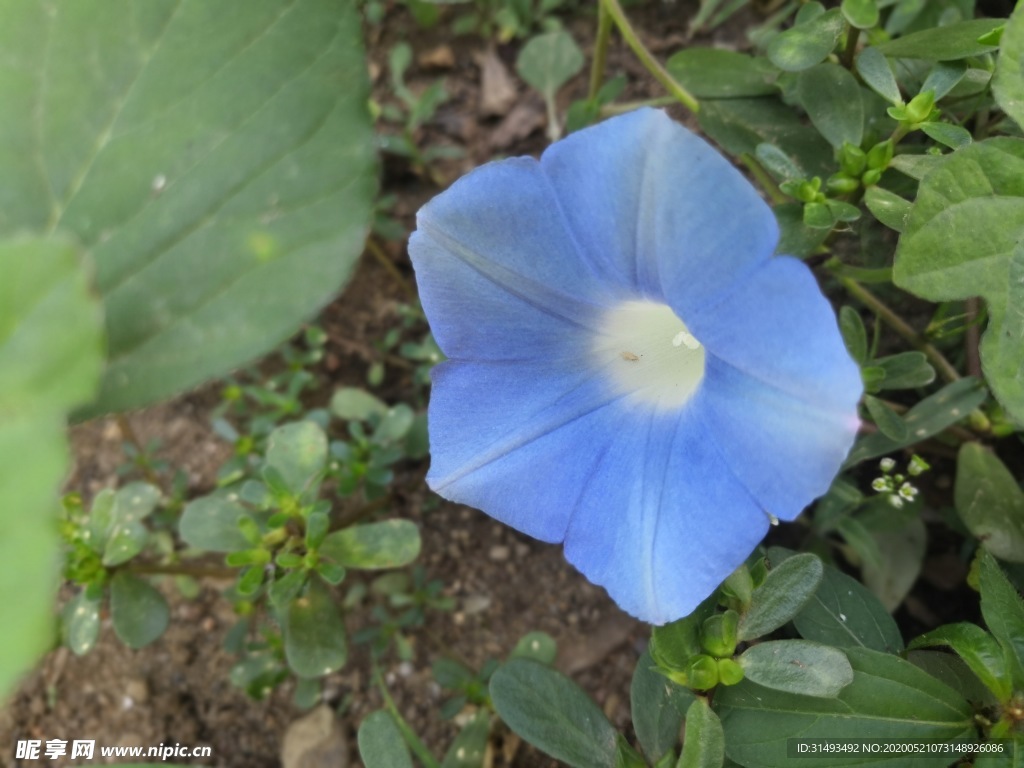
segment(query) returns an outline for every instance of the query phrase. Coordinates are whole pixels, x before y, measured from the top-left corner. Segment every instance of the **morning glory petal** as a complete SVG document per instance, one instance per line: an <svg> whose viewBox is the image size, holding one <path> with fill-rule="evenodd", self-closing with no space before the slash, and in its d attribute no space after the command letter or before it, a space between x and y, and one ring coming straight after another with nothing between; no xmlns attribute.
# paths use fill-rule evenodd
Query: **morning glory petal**
<svg viewBox="0 0 1024 768"><path fill-rule="evenodd" d="M762 382L818 407L850 415L854 413L862 391L860 372L843 345L835 314L820 290L810 269L800 261L789 257L775 257L765 262L753 273L738 281L731 292L713 306L687 319L689 327L711 356Z"/></svg>
<svg viewBox="0 0 1024 768"><path fill-rule="evenodd" d="M660 112L642 110L579 132L550 147L539 162L525 159L489 164L457 183L423 209L409 247L428 320L449 361L434 369L429 421L432 461L428 482L441 496L465 503L546 542L564 542L566 557L628 612L653 624L674 620L692 611L746 558L767 530L770 515L790 519L826 489L852 443L861 388L859 371L843 347L834 314L804 263L772 256L779 234L771 211L745 179L712 149Z"/></svg>
<svg viewBox="0 0 1024 768"><path fill-rule="evenodd" d="M669 297L684 319L725 292L741 276L771 256L778 242L778 227L771 210L745 178L702 139L681 127L660 110L642 109L573 134L548 148L540 161L558 197L580 251L609 282L633 286L641 296L663 300Z"/></svg>
<svg viewBox="0 0 1024 768"><path fill-rule="evenodd" d="M662 624L688 614L742 563L766 532L770 521L740 482L731 477L716 446L699 423L699 396L693 405L669 419L655 410L630 407L625 401L604 411L606 439L593 449L599 459L576 503L565 541L566 558L593 582L603 586L622 609L653 624Z"/></svg>
<svg viewBox="0 0 1024 768"><path fill-rule="evenodd" d="M764 510L782 520L792 520L815 499L827 492L838 467L845 458L855 438L859 424L854 409L823 408L769 385L710 356L706 371L702 420L707 433L716 444L733 475L741 481Z"/></svg>
<svg viewBox="0 0 1024 768"><path fill-rule="evenodd" d="M610 291L579 256L577 244L567 228L558 203L537 162L531 158L518 158L486 165L456 182L447 192L428 203L417 215L417 228L409 244L422 302L438 343L448 357L471 359L519 359L548 355L564 341L555 326L585 328Z"/></svg>
<svg viewBox="0 0 1024 768"><path fill-rule="evenodd" d="M434 369L428 422L432 459L427 481L431 488L446 498L486 510L492 517L545 542L563 541L570 513L593 469L594 459L589 455L596 441L608 439L603 409L620 397L578 365L555 365L543 360L534 362L445 362Z"/></svg>

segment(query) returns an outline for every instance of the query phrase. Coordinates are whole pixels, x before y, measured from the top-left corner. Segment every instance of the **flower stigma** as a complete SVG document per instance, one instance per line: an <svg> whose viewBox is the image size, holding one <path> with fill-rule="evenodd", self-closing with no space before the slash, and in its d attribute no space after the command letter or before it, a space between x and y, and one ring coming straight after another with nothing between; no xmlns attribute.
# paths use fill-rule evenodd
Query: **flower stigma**
<svg viewBox="0 0 1024 768"><path fill-rule="evenodd" d="M598 365L609 373L609 383L616 393L633 397L662 409L676 409L687 403L699 387L705 372L705 349L670 307L662 303L645 300L634 300L621 303L605 312L594 340L592 352Z"/></svg>

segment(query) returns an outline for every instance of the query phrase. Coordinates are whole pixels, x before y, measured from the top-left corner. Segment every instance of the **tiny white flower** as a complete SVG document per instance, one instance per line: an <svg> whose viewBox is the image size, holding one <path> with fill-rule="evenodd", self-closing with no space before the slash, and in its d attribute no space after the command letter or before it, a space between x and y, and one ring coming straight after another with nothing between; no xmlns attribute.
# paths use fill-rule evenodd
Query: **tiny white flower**
<svg viewBox="0 0 1024 768"><path fill-rule="evenodd" d="M879 464L880 468L883 473L888 473L892 471L895 467L896 463L894 459L886 457L882 459Z"/></svg>

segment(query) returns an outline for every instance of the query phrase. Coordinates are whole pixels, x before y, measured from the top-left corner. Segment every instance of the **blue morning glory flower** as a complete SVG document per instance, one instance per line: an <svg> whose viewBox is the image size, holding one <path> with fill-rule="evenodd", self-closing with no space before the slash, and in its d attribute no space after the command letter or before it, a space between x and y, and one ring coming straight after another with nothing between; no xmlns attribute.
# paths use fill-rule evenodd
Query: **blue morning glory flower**
<svg viewBox="0 0 1024 768"><path fill-rule="evenodd" d="M779 236L774 215L747 180L711 147L658 111L645 109L606 121L551 145L540 159L518 158L485 164L422 208L409 246L425 312L447 361L434 370L429 422L432 463L427 482L440 496L475 507L540 541L564 542L566 558L631 614L656 625L680 618L691 611L741 564L766 533L771 516L790 521L827 489L854 440L862 379L843 346L833 311L804 263L773 255Z"/></svg>

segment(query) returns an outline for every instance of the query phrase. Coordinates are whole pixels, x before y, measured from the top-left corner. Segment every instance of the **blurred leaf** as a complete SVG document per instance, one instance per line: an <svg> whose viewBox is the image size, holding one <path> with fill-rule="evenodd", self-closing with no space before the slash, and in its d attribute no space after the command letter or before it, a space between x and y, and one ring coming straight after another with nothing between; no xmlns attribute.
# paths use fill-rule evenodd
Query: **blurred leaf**
<svg viewBox="0 0 1024 768"><path fill-rule="evenodd" d="M695 698L690 690L674 683L658 672L649 653L645 652L638 660L633 674L630 691L632 723L638 739L649 762L653 763L676 746L686 710Z"/></svg>
<svg viewBox="0 0 1024 768"><path fill-rule="evenodd" d="M935 379L935 372L924 353L916 351L909 351L876 359L872 364L880 368L886 373L880 384L880 389L905 389L922 387L931 384Z"/></svg>
<svg viewBox="0 0 1024 768"><path fill-rule="evenodd" d="M147 581L124 571L118 571L113 577L110 583L110 605L112 622L117 635L129 647L137 649L149 644L162 635L168 625L169 617L169 609L162 595Z"/></svg>
<svg viewBox="0 0 1024 768"><path fill-rule="evenodd" d="M868 347L867 333L861 316L853 307L843 306L839 313L839 327L846 347L851 357L860 365L867 361Z"/></svg>
<svg viewBox="0 0 1024 768"><path fill-rule="evenodd" d="M1018 3L1007 24L1001 40L999 57L996 62L995 72L992 82L992 91L999 106L1024 130L1024 7Z"/></svg>
<svg viewBox="0 0 1024 768"><path fill-rule="evenodd" d="M853 75L842 66L828 62L813 66L800 72L797 81L797 92L800 103L817 129L832 146L838 148L847 142L855 146L860 146L863 135L864 113L861 89Z"/></svg>
<svg viewBox="0 0 1024 768"><path fill-rule="evenodd" d="M882 225L901 233L906 226L906 220L912 206L911 202L890 191L877 186L872 186L866 190L864 201L868 209Z"/></svg>
<svg viewBox="0 0 1024 768"><path fill-rule="evenodd" d="M1018 689L1024 685L1024 604L1018 591L1009 581L990 553L982 551L978 558L982 615L988 628L1007 653L1014 683Z"/></svg>
<svg viewBox="0 0 1024 768"><path fill-rule="evenodd" d="M773 208L780 227L780 239L776 250L777 254L805 257L810 255L817 251L829 234L829 229L809 228L803 221L803 205L799 203L782 203Z"/></svg>
<svg viewBox="0 0 1024 768"><path fill-rule="evenodd" d="M903 419L909 430L909 436L904 440L894 440L881 433L877 433L859 438L844 463L844 467L851 467L865 460L884 455L924 440L967 417L970 412L985 400L987 392L978 380L967 377L947 385L936 393L922 400L903 415Z"/></svg>
<svg viewBox="0 0 1024 768"><path fill-rule="evenodd" d="M300 677L320 677L341 668L347 659L347 648L344 624L329 590L316 578L310 580L306 594L294 600L288 608L284 621L285 651L289 667Z"/></svg>
<svg viewBox="0 0 1024 768"><path fill-rule="evenodd" d="M927 531L923 521L915 516L900 530L871 530L878 549L880 562L877 567L861 569L864 583L879 600L888 612L893 613L910 591L920 574L927 547Z"/></svg>
<svg viewBox="0 0 1024 768"><path fill-rule="evenodd" d="M148 530L141 523L134 521L126 521L118 524L112 532L105 548L102 560L104 566L111 567L123 564L141 552L144 548L149 536Z"/></svg>
<svg viewBox="0 0 1024 768"><path fill-rule="evenodd" d="M876 0L842 0L841 9L844 16L851 25L859 29L871 29L879 23L879 9Z"/></svg>
<svg viewBox="0 0 1024 768"><path fill-rule="evenodd" d="M997 46L978 42L978 38L983 36L1004 23L1006 19L996 19L987 18L969 20L915 32L877 45L878 50L887 56L899 58L915 58L939 61L955 60L978 56L997 50Z"/></svg>
<svg viewBox="0 0 1024 768"><path fill-rule="evenodd" d="M372 523L356 525L328 534L319 548L320 554L348 568L363 569L383 569L400 567L413 561L419 554L421 543L419 530L413 522L403 519L394 519Z"/></svg>
<svg viewBox="0 0 1024 768"><path fill-rule="evenodd" d="M516 61L516 70L525 81L548 99L552 99L559 89L582 69L584 60L582 52L569 33L562 31L555 31L533 37L523 46Z"/></svg>
<svg viewBox="0 0 1024 768"><path fill-rule="evenodd" d="M943 162L944 157L928 154L901 154L893 158L890 166L915 180L920 181L931 171Z"/></svg>
<svg viewBox="0 0 1024 768"><path fill-rule="evenodd" d="M443 759L441 768L479 768L483 765L490 729L490 713L485 709L481 709L465 724L450 746Z"/></svg>
<svg viewBox="0 0 1024 768"><path fill-rule="evenodd" d="M378 710L367 716L360 725L357 736L360 757L367 768L413 768L412 758L395 721L388 711Z"/></svg>
<svg viewBox="0 0 1024 768"><path fill-rule="evenodd" d="M905 440L909 434L909 430L904 420L884 402L870 395L865 394L863 399L868 411L881 433L892 440L899 441Z"/></svg>
<svg viewBox="0 0 1024 768"><path fill-rule="evenodd" d="M779 34L770 41L767 48L767 54L771 62L783 70L793 72L801 71L821 62L833 51L843 31L845 23L840 9L835 8Z"/></svg>
<svg viewBox="0 0 1024 768"><path fill-rule="evenodd" d="M938 646L948 646L959 656L997 698L1001 702L1007 702L1012 692L1012 685L1003 650L993 636L977 625L963 622L941 626L915 639L908 646L909 650Z"/></svg>
<svg viewBox="0 0 1024 768"><path fill-rule="evenodd" d="M682 753L675 768L719 768L723 765L725 754L724 736L721 723L718 716L710 707L706 699L699 696L693 700L686 713L686 727Z"/></svg>
<svg viewBox="0 0 1024 768"><path fill-rule="evenodd" d="M778 90L773 82L780 72L765 59L723 49L691 47L677 52L666 63L666 69L684 88L697 98L716 99L773 95Z"/></svg>
<svg viewBox="0 0 1024 768"><path fill-rule="evenodd" d="M318 425L310 421L300 421L277 427L269 434L265 467L273 470L295 497L301 496L308 502L315 497L327 459L328 448L326 435Z"/></svg>
<svg viewBox="0 0 1024 768"><path fill-rule="evenodd" d="M898 85L887 58L873 45L862 50L855 60L856 67L866 84L888 102L895 105L903 102Z"/></svg>
<svg viewBox="0 0 1024 768"><path fill-rule="evenodd" d="M865 648L896 654L903 649L902 636L895 622L879 601L859 582L831 567L826 567L818 589L793 621L797 631L805 639L845 649Z"/></svg>
<svg viewBox="0 0 1024 768"><path fill-rule="evenodd" d="M0 231L36 230L73 232L96 264L96 287L105 304L110 358L99 399L79 415L135 407L183 390L269 351L333 296L350 273L369 223L375 184L375 160L359 14L352 4L317 0L287 5L277 0L174 1L82 0L68 4L14 3L0 4L0 43L7 62L0 76L0 132L6 138L0 151Z"/></svg>
<svg viewBox="0 0 1024 768"><path fill-rule="evenodd" d="M728 152L736 157L745 153L755 155L758 144L767 143L776 146L796 163L803 177L824 176L831 172L833 164L831 147L813 127L805 125L793 110L773 97L702 100L698 119L701 129Z"/></svg>
<svg viewBox="0 0 1024 768"><path fill-rule="evenodd" d="M881 553L877 543L863 524L857 517L848 516L839 520L836 527L849 547L851 547L856 556L849 559L857 563L866 571L881 566Z"/></svg>
<svg viewBox="0 0 1024 768"><path fill-rule="evenodd" d="M330 409L333 415L343 420L368 420L372 415L382 416L386 413L388 408L386 404L370 393L362 389L345 387L337 390L331 398Z"/></svg>
<svg viewBox="0 0 1024 768"><path fill-rule="evenodd" d="M238 503L238 496L234 491L220 490L209 495L193 500L186 505L179 521L179 535L189 546L204 550L216 552L234 552L246 549L250 544L240 531L238 523L239 519L248 515L248 511Z"/></svg>
<svg viewBox="0 0 1024 768"><path fill-rule="evenodd" d="M959 691L967 701L992 708L998 706L997 700L959 656L943 651L914 650L907 653L907 659L912 663L955 690Z"/></svg>
<svg viewBox="0 0 1024 768"><path fill-rule="evenodd" d="M574 768L614 768L616 761L616 732L600 709L577 685L557 671L528 659L512 659L501 666L490 679L490 693L495 710L512 731L539 749Z"/></svg>
<svg viewBox="0 0 1024 768"><path fill-rule="evenodd" d="M65 241L22 238L0 241L0 470L0 523L5 533L0 541L0 591L7 597L0 608L0 624L9 628L0 644L0 697L5 696L20 675L46 650L52 637L54 600L59 582L58 487L68 469L65 428L67 411L89 400L96 390L102 363L101 313L87 286L86 273L74 248ZM0 184L0 199L12 187Z"/></svg>
<svg viewBox="0 0 1024 768"><path fill-rule="evenodd" d="M801 179L802 175L800 168L784 152L773 145L766 143L760 143L755 150L755 156L762 166L767 170L777 179L783 181Z"/></svg>
<svg viewBox="0 0 1024 768"><path fill-rule="evenodd" d="M78 593L64 608L62 619L64 634L64 641L74 654L80 656L87 654L93 647L99 635L100 627L100 600L90 599L87 595L87 588L82 588Z"/></svg>
<svg viewBox="0 0 1024 768"><path fill-rule="evenodd" d="M519 640L510 654L510 657L528 658L543 664L552 665L557 653L557 646L553 638L545 632L534 631L526 634Z"/></svg>
<svg viewBox="0 0 1024 768"><path fill-rule="evenodd" d="M807 601L815 592L822 578L823 567L820 559L812 553L804 553L790 557L773 568L762 583L754 589L750 606L740 619L738 634L739 640L750 640L764 637L796 616Z"/></svg>
<svg viewBox="0 0 1024 768"><path fill-rule="evenodd" d="M929 73L921 87L921 92L931 90L935 95L935 100L938 101L948 94L955 86L963 80L968 70L967 64L962 61L950 61L948 62L937 62Z"/></svg>
<svg viewBox="0 0 1024 768"><path fill-rule="evenodd" d="M1024 293L1024 140L1002 137L972 144L943 158L940 166L928 174L922 183L895 256L893 282L906 290L932 301L956 300L979 295L986 299L990 321L981 345L982 368L995 396L1015 420L1024 422Z"/></svg>
<svg viewBox="0 0 1024 768"><path fill-rule="evenodd" d="M653 627L649 652L658 665L671 669L685 669L691 656L701 653L700 632L703 623L715 610L718 597L714 594L706 599L689 615L668 624Z"/></svg>
<svg viewBox="0 0 1024 768"><path fill-rule="evenodd" d="M374 433L374 441L381 444L392 443L402 440L408 433L413 425L415 418L415 414L407 404L401 403L385 411Z"/></svg>
<svg viewBox="0 0 1024 768"><path fill-rule="evenodd" d="M954 150L962 148L973 142L970 132L959 126L941 122L926 122L919 127L924 133L937 142Z"/></svg>
<svg viewBox="0 0 1024 768"><path fill-rule="evenodd" d="M747 680L770 689L809 696L834 698L853 681L853 670L844 652L830 646L804 640L779 640L759 643L748 648L738 659Z"/></svg>
<svg viewBox="0 0 1024 768"><path fill-rule="evenodd" d="M955 506L960 517L972 535L979 539L983 547L997 557L1010 562L1024 562L1024 494L1014 477L996 455L979 443L965 442L958 453L955 493Z"/></svg>
<svg viewBox="0 0 1024 768"><path fill-rule="evenodd" d="M937 741L957 741L975 739L972 709L958 693L899 657L862 648L849 648L846 652L853 671L853 681L834 698L820 698L768 690L746 679L736 686L724 687L716 691L716 705L725 731L727 755L747 768L788 768L795 763L789 752L789 739L795 736L804 739L864 739L868 733L871 739ZM799 763L807 768L832 768L841 763L834 754L800 756ZM870 759L871 766L907 766L907 755L895 754Z"/></svg>

